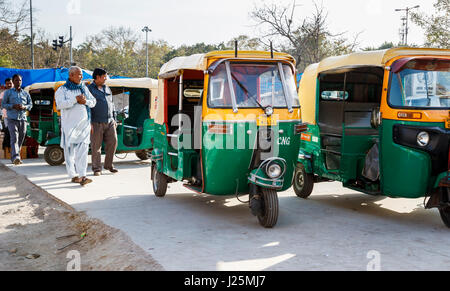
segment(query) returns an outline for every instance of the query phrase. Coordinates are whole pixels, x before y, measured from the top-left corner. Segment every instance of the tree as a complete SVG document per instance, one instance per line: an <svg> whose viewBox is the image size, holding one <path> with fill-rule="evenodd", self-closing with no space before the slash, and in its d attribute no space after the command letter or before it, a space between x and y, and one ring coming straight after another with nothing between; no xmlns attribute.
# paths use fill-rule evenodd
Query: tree
<svg viewBox="0 0 450 291"><path fill-rule="evenodd" d="M0 28L7 28L12 30L14 35L18 36L25 29L29 28L28 23L30 17L30 13L29 4L28 0L23 1L21 5L17 9L10 1L4 0L0 0Z"/></svg>
<svg viewBox="0 0 450 291"><path fill-rule="evenodd" d="M211 51L229 49L224 43L214 44L197 43L197 44L192 45L188 46L189 45L183 45L175 49L173 49L164 56L163 59L164 63L167 62L172 59L179 56L190 56L188 55L207 53Z"/></svg>
<svg viewBox="0 0 450 291"><path fill-rule="evenodd" d="M232 39L226 44L227 48L232 49L236 48L235 47L235 43L237 40L238 44L238 49L241 50L261 50L263 44L262 44L260 39L258 38L252 38L246 35L241 35Z"/></svg>
<svg viewBox="0 0 450 291"><path fill-rule="evenodd" d="M434 15L429 16L421 12L417 13L412 13L412 21L419 26L425 30L426 41L425 45L432 47L449 49L450 47L449 38L450 40L450 0L439 0L434 4L435 10Z"/></svg>
<svg viewBox="0 0 450 291"><path fill-rule="evenodd" d="M307 65L318 62L322 59L331 55L349 53L355 50L357 43L357 35L353 41L349 41L341 34L332 34L328 28L327 23L328 15L323 6L314 2L314 12L308 17L306 17L300 22L296 15L296 1L294 1L292 6L284 6L277 3L259 5L250 13L250 17L256 21L258 26L264 30L261 40L267 49L269 40L278 42L273 46L278 50L288 52L296 58L298 69L303 70Z"/></svg>
<svg viewBox="0 0 450 291"><path fill-rule="evenodd" d="M367 51L382 50L392 48L396 46L391 42L388 42L386 41L378 47L367 47L363 49L363 51Z"/></svg>

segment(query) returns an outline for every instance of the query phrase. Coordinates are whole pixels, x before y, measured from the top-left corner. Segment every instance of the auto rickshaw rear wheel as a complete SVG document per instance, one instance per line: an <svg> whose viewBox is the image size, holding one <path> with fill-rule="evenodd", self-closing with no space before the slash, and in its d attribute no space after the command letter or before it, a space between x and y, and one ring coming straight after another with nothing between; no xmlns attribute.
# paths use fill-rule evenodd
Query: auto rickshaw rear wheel
<svg viewBox="0 0 450 291"><path fill-rule="evenodd" d="M307 199L311 194L313 190L314 184L314 176L315 175L306 173L306 171L304 165L300 163L297 167L295 171L294 179L293 184L294 191L298 197L305 199Z"/></svg>
<svg viewBox="0 0 450 291"><path fill-rule="evenodd" d="M266 228L273 228L277 224L279 213L279 206L278 195L275 190L263 188L262 191L262 213L264 214L258 216L259 223Z"/></svg>
<svg viewBox="0 0 450 291"><path fill-rule="evenodd" d="M143 151L138 151L135 153L138 158L144 161L149 160L150 156L150 152L147 150L141 150Z"/></svg>
<svg viewBox="0 0 450 291"><path fill-rule="evenodd" d="M152 164L152 174L153 188L155 196L159 197L163 197L166 195L168 182L168 177L162 173L157 170L156 164Z"/></svg>
<svg viewBox="0 0 450 291"><path fill-rule="evenodd" d="M64 154L64 150L58 145L52 145L47 147L44 153L44 158L47 163L51 166L58 166L63 164L65 160Z"/></svg>

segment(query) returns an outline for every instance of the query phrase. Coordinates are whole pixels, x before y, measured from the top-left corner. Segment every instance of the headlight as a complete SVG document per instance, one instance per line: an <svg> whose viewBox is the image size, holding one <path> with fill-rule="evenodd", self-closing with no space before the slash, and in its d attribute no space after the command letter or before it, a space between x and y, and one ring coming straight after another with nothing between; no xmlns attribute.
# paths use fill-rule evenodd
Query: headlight
<svg viewBox="0 0 450 291"><path fill-rule="evenodd" d="M274 110L273 108L269 106L269 108L268 106L265 110L266 117L267 116L269 117L273 115L274 111Z"/></svg>
<svg viewBox="0 0 450 291"><path fill-rule="evenodd" d="M420 132L417 137L417 141L418 145L422 147L426 147L429 143L430 139L430 135L426 132Z"/></svg>
<svg viewBox="0 0 450 291"><path fill-rule="evenodd" d="M282 173L282 168L279 164L275 163L271 163L267 168L266 172L268 176L272 179L275 179L280 177Z"/></svg>

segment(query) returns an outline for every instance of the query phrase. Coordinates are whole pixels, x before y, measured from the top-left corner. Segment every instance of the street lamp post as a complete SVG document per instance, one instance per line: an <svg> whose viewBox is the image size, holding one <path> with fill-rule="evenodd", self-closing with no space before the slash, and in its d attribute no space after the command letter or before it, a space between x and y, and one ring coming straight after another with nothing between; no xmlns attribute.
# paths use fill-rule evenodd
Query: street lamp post
<svg viewBox="0 0 450 291"><path fill-rule="evenodd" d="M409 14L412 9L416 9L420 7L420 5L417 5L413 7L409 7L402 9L395 9L396 12L404 11L406 12L406 16L404 24L405 27L404 28L403 36L404 40L404 45L408 46L408 39L409 27L408 23L409 19Z"/></svg>
<svg viewBox="0 0 450 291"><path fill-rule="evenodd" d="M148 33L153 31L147 26L145 26L141 31L146 33L146 77L149 77L149 58L148 41Z"/></svg>

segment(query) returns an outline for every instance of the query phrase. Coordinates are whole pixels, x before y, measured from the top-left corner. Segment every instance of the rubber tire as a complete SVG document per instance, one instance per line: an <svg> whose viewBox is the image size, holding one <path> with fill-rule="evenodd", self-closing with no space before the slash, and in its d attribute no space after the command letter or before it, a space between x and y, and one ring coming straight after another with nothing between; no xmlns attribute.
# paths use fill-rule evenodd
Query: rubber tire
<svg viewBox="0 0 450 291"><path fill-rule="evenodd" d="M144 161L149 160L150 156L149 158L149 151L145 150L141 151L135 152L136 156L141 160Z"/></svg>
<svg viewBox="0 0 450 291"><path fill-rule="evenodd" d="M293 187L294 191L299 198L306 199L312 194L314 186L314 176L315 175L306 173L305 168L303 164L299 164L296 169L295 171L293 183Z"/></svg>
<svg viewBox="0 0 450 291"><path fill-rule="evenodd" d="M157 170L155 164L153 164L152 167L152 173L153 189L155 196L159 197L161 198L165 196L167 192L168 181L168 177L162 173Z"/></svg>
<svg viewBox="0 0 450 291"><path fill-rule="evenodd" d="M65 162L64 151L59 145L53 145L46 148L44 154L44 158L47 163L51 166L59 166L63 164Z"/></svg>
<svg viewBox="0 0 450 291"><path fill-rule="evenodd" d="M277 224L279 213L279 204L278 195L276 191L271 189L264 189L263 187L262 192L263 206L263 210L264 216L258 216L258 218L260 225L266 228L273 228Z"/></svg>
<svg viewBox="0 0 450 291"><path fill-rule="evenodd" d="M439 209L439 210L442 220L447 227L450 228L450 206L447 206L447 207Z"/></svg>

